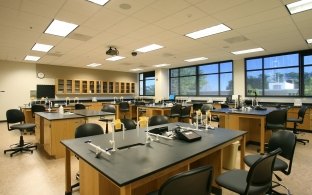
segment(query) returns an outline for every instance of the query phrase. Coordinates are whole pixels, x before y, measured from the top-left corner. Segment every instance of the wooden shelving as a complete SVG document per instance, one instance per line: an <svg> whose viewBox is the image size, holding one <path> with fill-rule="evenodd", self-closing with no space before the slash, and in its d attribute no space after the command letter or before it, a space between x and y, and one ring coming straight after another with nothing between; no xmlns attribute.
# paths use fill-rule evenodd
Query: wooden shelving
<svg viewBox="0 0 312 195"><path fill-rule="evenodd" d="M55 89L56 94L134 94L135 92L135 83L131 82L120 82L106 81L84 80L61 79L56 79L56 85Z"/></svg>

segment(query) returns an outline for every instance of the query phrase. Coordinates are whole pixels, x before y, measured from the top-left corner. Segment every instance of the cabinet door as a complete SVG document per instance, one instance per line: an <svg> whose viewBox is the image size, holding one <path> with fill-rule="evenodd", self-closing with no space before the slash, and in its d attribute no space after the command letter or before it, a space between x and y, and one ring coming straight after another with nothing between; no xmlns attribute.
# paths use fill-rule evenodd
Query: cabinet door
<svg viewBox="0 0 312 195"><path fill-rule="evenodd" d="M95 93L96 89L96 85L95 81L89 81L89 93Z"/></svg>
<svg viewBox="0 0 312 195"><path fill-rule="evenodd" d="M63 79L56 79L56 94L64 94L65 92L65 80Z"/></svg>
<svg viewBox="0 0 312 195"><path fill-rule="evenodd" d="M135 83L131 83L131 93L135 93Z"/></svg>
<svg viewBox="0 0 312 195"><path fill-rule="evenodd" d="M102 82L100 81L96 81L96 92L94 93L99 93L97 94L102 93Z"/></svg>
<svg viewBox="0 0 312 195"><path fill-rule="evenodd" d="M73 80L66 80L66 93L68 94L73 93Z"/></svg>
<svg viewBox="0 0 312 195"><path fill-rule="evenodd" d="M108 93L108 82L104 81L102 83L102 93L106 93L104 94Z"/></svg>
<svg viewBox="0 0 312 195"><path fill-rule="evenodd" d="M130 83L126 83L126 93L130 93Z"/></svg>
<svg viewBox="0 0 312 195"><path fill-rule="evenodd" d="M74 93L79 94L77 93L81 93L81 81L79 80L75 80L74 83L74 88L73 86L74 90Z"/></svg>
<svg viewBox="0 0 312 195"><path fill-rule="evenodd" d="M120 82L120 93L125 93L125 83L124 82Z"/></svg>
<svg viewBox="0 0 312 195"><path fill-rule="evenodd" d="M82 82L82 91L80 92L84 93L88 93L89 89L88 85L88 81L84 80L80 82Z"/></svg>
<svg viewBox="0 0 312 195"><path fill-rule="evenodd" d="M114 93L120 93L120 83L119 82L115 82L115 87L114 85L115 89Z"/></svg>
<svg viewBox="0 0 312 195"><path fill-rule="evenodd" d="M109 93L114 93L114 82L109 82Z"/></svg>

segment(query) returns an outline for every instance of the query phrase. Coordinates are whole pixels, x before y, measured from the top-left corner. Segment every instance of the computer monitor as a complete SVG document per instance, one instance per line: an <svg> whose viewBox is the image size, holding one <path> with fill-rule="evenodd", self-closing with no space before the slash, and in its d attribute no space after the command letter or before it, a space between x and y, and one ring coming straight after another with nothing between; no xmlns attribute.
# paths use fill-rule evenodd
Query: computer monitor
<svg viewBox="0 0 312 195"><path fill-rule="evenodd" d="M175 95L171 94L169 97L170 102L171 101L175 101Z"/></svg>

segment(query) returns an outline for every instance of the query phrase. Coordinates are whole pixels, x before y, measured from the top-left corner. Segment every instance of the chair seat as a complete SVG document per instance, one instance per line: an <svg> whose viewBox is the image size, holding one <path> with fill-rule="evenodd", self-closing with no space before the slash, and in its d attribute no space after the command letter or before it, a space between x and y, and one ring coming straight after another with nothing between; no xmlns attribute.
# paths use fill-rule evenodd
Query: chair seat
<svg viewBox="0 0 312 195"><path fill-rule="evenodd" d="M34 124L29 123L25 124L20 124L12 125L9 127L13 130L18 130L16 129L21 130L30 130L34 129L36 125Z"/></svg>
<svg viewBox="0 0 312 195"><path fill-rule="evenodd" d="M248 172L243 170L230 170L232 171L228 171L220 175L216 180L217 183L225 188L238 193L240 194L244 194L247 184L246 180L247 178ZM270 185L266 185L268 186L250 186L249 193L250 194L262 194L262 193L267 191L270 189Z"/></svg>
<svg viewBox="0 0 312 195"><path fill-rule="evenodd" d="M171 115L167 115L167 116L172 118L176 117L180 117L180 114L169 114Z"/></svg>
<svg viewBox="0 0 312 195"><path fill-rule="evenodd" d="M284 161L278 158L276 158L274 165L274 169L272 170L276 171L280 171L285 170L288 168L288 164ZM249 167L253 164L260 158L261 158L261 155L255 154L257 155L248 155L244 157L244 161Z"/></svg>
<svg viewBox="0 0 312 195"><path fill-rule="evenodd" d="M302 119L298 118L289 118L288 117L287 122L293 122L298 123L302 122Z"/></svg>

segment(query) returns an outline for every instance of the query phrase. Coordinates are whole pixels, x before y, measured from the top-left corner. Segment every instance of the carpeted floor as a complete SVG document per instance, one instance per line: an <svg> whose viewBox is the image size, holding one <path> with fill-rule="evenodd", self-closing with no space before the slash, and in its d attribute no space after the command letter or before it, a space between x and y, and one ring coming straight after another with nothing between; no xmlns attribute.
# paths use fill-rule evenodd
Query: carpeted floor
<svg viewBox="0 0 312 195"><path fill-rule="evenodd" d="M44 153L41 147L32 154L28 153L18 154L11 158L9 154L3 154L3 150L7 149L9 145L18 142L19 138L19 131L7 131L6 123L0 123L0 133L1 137L0 146L2 153L0 156L0 195L16 195L20 194L27 195L39 195L43 194L48 195L60 195L65 193L65 173L64 158L60 159L49 159ZM293 195L312 195L312 169L312 143L305 145L298 143L295 153L294 161L291 174L287 177L281 173L277 174L283 178L283 183L288 187L289 187ZM78 171L78 160L74 157L72 157L72 176L73 176L72 180L75 181L74 177L76 172ZM247 153L256 153L257 146L248 145L247 148ZM34 142L34 135L24 135L25 141ZM312 140L312 133L306 133L298 136ZM228 195L235 194L225 190L223 194ZM73 195L79 195L79 190L75 190ZM236 164L238 168L239 156L239 151Z"/></svg>

